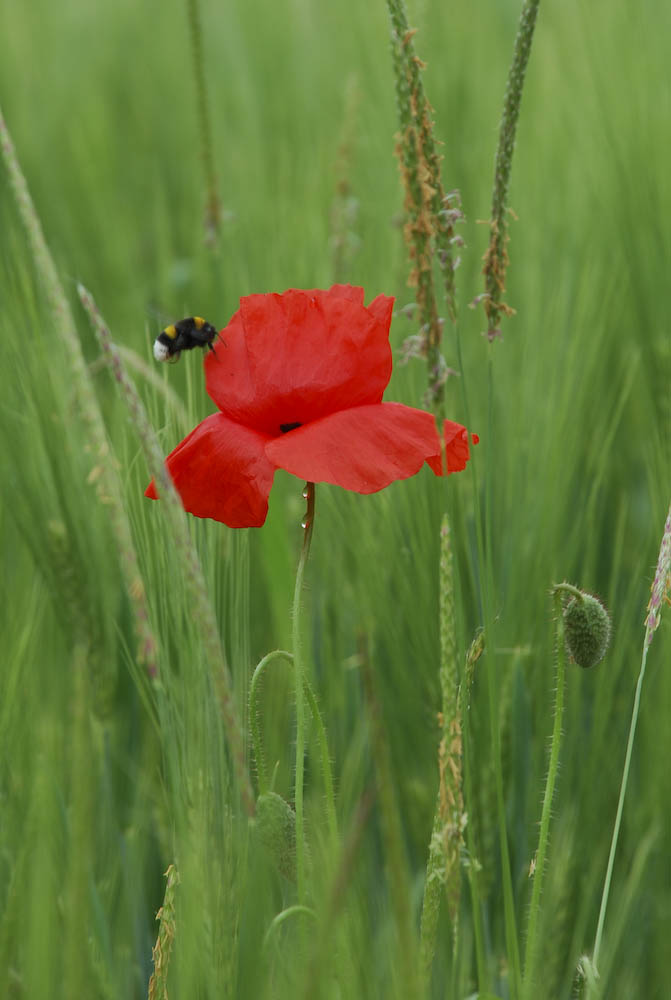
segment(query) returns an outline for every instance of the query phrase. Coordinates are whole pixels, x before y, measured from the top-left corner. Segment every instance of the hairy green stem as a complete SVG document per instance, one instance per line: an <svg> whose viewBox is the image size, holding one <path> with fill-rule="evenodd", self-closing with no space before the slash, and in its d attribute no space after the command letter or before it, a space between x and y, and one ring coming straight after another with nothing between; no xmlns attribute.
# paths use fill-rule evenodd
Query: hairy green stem
<svg viewBox="0 0 671 1000"><path fill-rule="evenodd" d="M268 665L278 659L284 659L291 663L293 658L290 652L279 650L273 650L260 660L255 669L252 676L249 689L249 723L257 772L259 795L264 794L270 790L267 767L260 726L260 714L258 704L258 689L261 676Z"/></svg>
<svg viewBox="0 0 671 1000"><path fill-rule="evenodd" d="M292 616L292 634L295 681L296 715L296 746L295 791L294 800L296 820L296 862L298 903L303 904L306 896L305 848L304 839L304 766L305 740L305 709L304 686L305 672L303 662L301 632L301 600L305 569L309 553L314 519L315 487L313 483L307 483L303 494L308 504L303 522L304 536L296 576Z"/></svg>
<svg viewBox="0 0 671 1000"><path fill-rule="evenodd" d="M249 701L250 726L257 768L260 794L267 792L270 788L259 722L260 714L258 706L258 690L260 677L268 665L278 659L285 659L289 664L294 664L294 657L289 651L276 650L267 654L256 667L250 684ZM332 841L336 845L338 838L338 832L333 775L325 725L313 689L305 676L303 690L308 702L317 731L319 740L326 800L327 820Z"/></svg>
<svg viewBox="0 0 671 1000"><path fill-rule="evenodd" d="M561 584L554 589L556 628L556 693L554 715L554 723L547 776L542 808L538 846L535 859L535 865L524 961L523 999L530 998L537 994L534 982L541 894L543 885L553 798L559 764L564 702L565 672L566 657L561 599L561 592L567 588Z"/></svg>

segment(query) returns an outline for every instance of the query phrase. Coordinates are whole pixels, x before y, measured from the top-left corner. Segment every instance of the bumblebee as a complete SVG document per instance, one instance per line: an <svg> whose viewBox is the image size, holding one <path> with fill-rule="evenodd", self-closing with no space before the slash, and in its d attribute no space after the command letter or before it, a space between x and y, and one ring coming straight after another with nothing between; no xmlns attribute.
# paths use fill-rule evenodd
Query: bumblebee
<svg viewBox="0 0 671 1000"><path fill-rule="evenodd" d="M158 361L167 361L174 362L178 361L182 351L192 349L196 347L205 347L216 353L213 342L218 335L218 331L201 317L196 316L183 319L166 327L157 337L153 346L154 358Z"/></svg>

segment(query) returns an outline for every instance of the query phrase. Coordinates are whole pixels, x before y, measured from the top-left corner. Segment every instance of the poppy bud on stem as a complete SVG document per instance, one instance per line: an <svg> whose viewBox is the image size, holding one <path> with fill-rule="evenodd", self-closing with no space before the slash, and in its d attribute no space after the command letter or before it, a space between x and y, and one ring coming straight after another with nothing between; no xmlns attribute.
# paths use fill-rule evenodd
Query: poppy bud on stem
<svg viewBox="0 0 671 1000"><path fill-rule="evenodd" d="M314 519L315 483L307 482L303 494L307 502L306 512L302 522L304 532L303 543L297 569L292 616L292 635L295 676L296 722L295 812L296 820L296 873L299 904L305 901L305 860L304 837L303 795L305 724L304 671L302 656L300 629L300 604L303 585L305 567L309 553Z"/></svg>

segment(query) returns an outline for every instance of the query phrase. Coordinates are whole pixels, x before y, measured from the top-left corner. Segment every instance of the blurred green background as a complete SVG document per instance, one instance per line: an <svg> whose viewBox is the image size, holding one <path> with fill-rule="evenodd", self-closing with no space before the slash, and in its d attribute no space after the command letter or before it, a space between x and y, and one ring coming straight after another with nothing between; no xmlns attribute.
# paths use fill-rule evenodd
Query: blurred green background
<svg viewBox="0 0 671 1000"><path fill-rule="evenodd" d="M367 498L320 486L305 605L310 669L329 733L343 831L372 777L369 722L361 693L360 635L368 636L389 745L409 867L406 887L417 917L437 785L438 541L442 512L450 512L457 572L458 639L461 656L483 620L482 579L491 573L494 616L486 652L498 694L511 866L520 934L525 924L553 704L552 583L565 578L601 595L614 615L614 647L595 671L569 670L565 730L543 909L544 997L571 997L577 961L593 944L643 635L643 622L671 488L671 344L667 293L671 268L671 88L667 71L671 8L662 1L541 4L522 106L510 193L512 210L508 301L517 311L491 349L482 335L484 314L468 305L481 291L497 127L521 4L509 0L445 3L417 0L408 9L442 148L444 187L461 191L464 213L458 332L445 325L449 415L481 433L471 471L439 482L428 471ZM92 461L73 400L69 361L55 335L4 170L0 171L2 546L0 746L0 995L11 997L144 997L167 867L176 859L181 875L172 986L175 998L297 996L305 965L290 920L264 945L269 922L293 897L237 814L230 789L224 736L182 574L159 506L142 499L148 475L134 430L106 372L94 367L95 385L113 445L160 650L158 682L149 682L140 663L108 514L88 479ZM116 339L153 366L150 344L166 322L196 313L223 327L244 294L345 281L398 297L391 337L395 354L417 327L398 310L413 299L401 226L403 197L393 152L397 122L385 3L244 0L201 3L204 66L223 219L216 247L204 244L205 187L186 4L3 1L0 40L0 103L76 318L86 359L94 365L99 351L75 296L77 280L91 290ZM664 622L652 645L601 963L604 997L668 996L671 921L670 627ZM290 603L301 536L302 483L278 472L265 528L237 533L213 522L190 521L221 627L242 712L252 668L265 651L291 641ZM346 883L345 901L332 929L341 973L326 965L313 996L401 996L379 818L374 804ZM509 995L486 689L477 667L470 710L476 799L467 805L477 836L490 990ZM203 391L199 357L190 355L153 381L133 373L166 453L213 407ZM279 664L264 687L262 726L278 792L292 797L293 714L290 672ZM469 901L464 882L461 947L452 972L450 931L445 920L431 996L466 997L476 989ZM323 904L333 863L325 843L318 757L309 754L307 788L315 899ZM427 372L418 360L396 368L387 397L421 407ZM476 494L491 497L491 537L484 566L476 546ZM74 636L88 635L86 662Z"/></svg>

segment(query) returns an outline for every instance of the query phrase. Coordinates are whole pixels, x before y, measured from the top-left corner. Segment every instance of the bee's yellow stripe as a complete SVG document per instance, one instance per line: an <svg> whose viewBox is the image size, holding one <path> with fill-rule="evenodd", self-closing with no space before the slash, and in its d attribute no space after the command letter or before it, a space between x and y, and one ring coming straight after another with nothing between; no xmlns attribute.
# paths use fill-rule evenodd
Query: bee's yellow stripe
<svg viewBox="0 0 671 1000"><path fill-rule="evenodd" d="M202 317L194 316L193 319L195 327L199 330L204 326L206 321Z"/></svg>
<svg viewBox="0 0 671 1000"><path fill-rule="evenodd" d="M170 325L163 330L163 332L169 339L174 340L177 336L177 331L175 325Z"/></svg>

